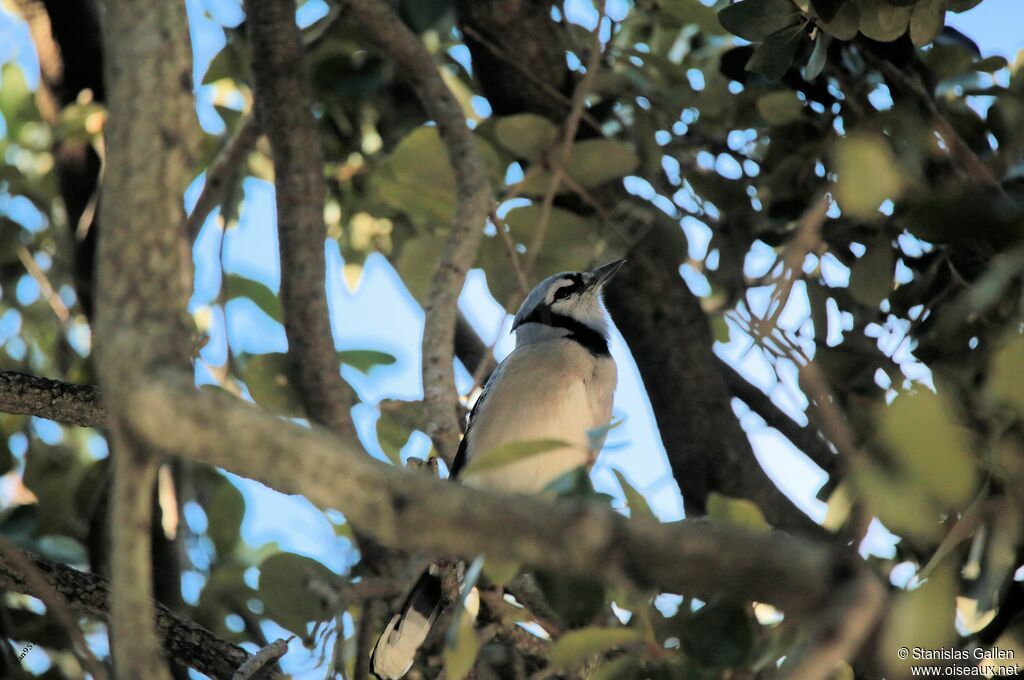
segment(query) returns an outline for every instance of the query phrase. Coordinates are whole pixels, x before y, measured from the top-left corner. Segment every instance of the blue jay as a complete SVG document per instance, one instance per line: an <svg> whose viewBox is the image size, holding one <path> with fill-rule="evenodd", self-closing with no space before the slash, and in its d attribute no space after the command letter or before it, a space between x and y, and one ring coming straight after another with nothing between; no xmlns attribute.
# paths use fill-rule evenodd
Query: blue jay
<svg viewBox="0 0 1024 680"><path fill-rule="evenodd" d="M471 411L467 428L453 463L450 477L473 487L503 492L539 493L560 476L580 466L589 465L603 444L604 435L592 436L610 422L617 372L608 346L608 315L601 299L603 287L626 261L618 260L589 272L566 272L547 277L531 291L516 314L512 327L516 337L516 348L492 373ZM371 671L383 680L396 680L407 672L441 609L442 587L437 567L433 565L421 576L384 629L371 654ZM551 450L510 464L467 476L460 476L474 456L511 443L544 439L563 441L572 446Z"/></svg>

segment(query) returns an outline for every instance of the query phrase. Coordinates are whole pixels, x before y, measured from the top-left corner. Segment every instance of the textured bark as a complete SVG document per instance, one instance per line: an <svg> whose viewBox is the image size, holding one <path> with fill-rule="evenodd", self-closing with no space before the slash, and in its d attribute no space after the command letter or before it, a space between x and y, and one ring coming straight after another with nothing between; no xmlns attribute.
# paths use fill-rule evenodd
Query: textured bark
<svg viewBox="0 0 1024 680"><path fill-rule="evenodd" d="M79 385L8 371L0 371L0 412L37 416L66 424L101 428L106 426L106 414L100 402L98 387L87 385Z"/></svg>
<svg viewBox="0 0 1024 680"><path fill-rule="evenodd" d="M251 656L244 649L232 643L222 640L201 626L177 614L159 603L152 603L151 607L155 610L156 629L166 656L184 663L198 671L216 679L230 680L235 670ZM29 553L22 553L46 579L52 588L66 599L71 608L83 615L106 621L110 614L110 584L108 580L96 575L83 572ZM11 591L39 597L37 590L12 561L0 556L0 588Z"/></svg>
<svg viewBox="0 0 1024 680"><path fill-rule="evenodd" d="M300 33L295 21L294 0L245 0L255 83L255 108L260 128L267 133L275 169L276 202L281 264L281 296L291 372L297 380L303 405L311 419L342 435L355 432L349 410L355 397L341 378L331 327L325 287L325 226L323 212L326 189L320 140L312 110L313 101Z"/></svg>
<svg viewBox="0 0 1024 680"><path fill-rule="evenodd" d="M655 228L638 242L629 254L630 261L606 292L606 300L615 322L629 345L643 379L671 466L682 493L688 515L705 514L708 495L712 492L753 500L775 528L817 533L818 527L780 492L757 463L751 445L731 407L731 398L714 352L710 326L697 298L685 287L678 270L685 250L681 232L671 233Z"/></svg>
<svg viewBox="0 0 1024 680"><path fill-rule="evenodd" d="M758 535L692 520L671 524L625 519L619 514L587 504L556 503L513 495L487 493L395 468L366 456L357 442L267 416L255 407L226 394L199 392L193 387L190 375L165 375L139 388L134 397L133 430L187 457L261 481L284 493L300 493L322 507L337 507L352 523L385 544L455 555L483 554L499 559L612 581L621 580L705 598L719 594L772 603L793 614L814 610L826 604L834 588L866 570L857 556L824 545L779 534Z"/></svg>
<svg viewBox="0 0 1024 680"><path fill-rule="evenodd" d="M105 398L114 450L114 478L111 504L113 597L112 602L112 650L117 678L170 678L152 627L139 622L152 621L151 495L159 461L149 452L159 450L158 442L141 443L125 425L124 416L136 407L131 400L134 382L145 380L148 372L157 367L190 371L191 329L185 306L192 287L191 259L184 233L185 219L181 196L189 180L189 146L195 128L191 84L191 58L185 9L183 3L142 3L129 0L109 0L104 24L105 72L109 96L103 212L104 229L99 246L96 310L96 363Z"/></svg>
<svg viewBox="0 0 1024 680"><path fill-rule="evenodd" d="M569 111L574 82L565 61L565 44L562 30L551 18L552 3L546 0L456 0L457 22L472 56L475 77L497 116L530 111L558 121Z"/></svg>
<svg viewBox="0 0 1024 680"><path fill-rule="evenodd" d="M461 430L453 363L456 324L458 315L457 303L467 272L474 262L493 197L487 178L483 158L457 101L442 79L433 60L423 44L382 0L346 0L343 5L373 40L381 46L410 81L432 119L436 122L455 174L457 203L453 225L447 234L444 248L433 279L424 309L426 317L422 346L424 395L428 433L436 448L449 464L457 451Z"/></svg>

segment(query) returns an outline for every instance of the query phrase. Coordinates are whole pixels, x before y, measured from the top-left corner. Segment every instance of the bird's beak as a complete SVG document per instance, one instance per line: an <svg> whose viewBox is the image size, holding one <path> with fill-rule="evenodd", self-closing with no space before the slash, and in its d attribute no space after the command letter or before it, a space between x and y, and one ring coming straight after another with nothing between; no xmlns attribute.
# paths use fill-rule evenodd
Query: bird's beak
<svg viewBox="0 0 1024 680"><path fill-rule="evenodd" d="M628 260L622 259L607 264L597 268L587 273L587 288L601 289L610 279L612 279L615 275Z"/></svg>

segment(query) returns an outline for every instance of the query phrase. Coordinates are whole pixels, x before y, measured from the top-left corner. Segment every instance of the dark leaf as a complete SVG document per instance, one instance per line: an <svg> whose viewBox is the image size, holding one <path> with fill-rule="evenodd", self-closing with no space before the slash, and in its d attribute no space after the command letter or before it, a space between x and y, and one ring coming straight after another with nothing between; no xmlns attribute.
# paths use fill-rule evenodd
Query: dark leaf
<svg viewBox="0 0 1024 680"><path fill-rule="evenodd" d="M767 78L774 80L781 78L791 66L797 50L804 37L804 25L794 25L767 37L754 51L746 66L746 70L764 75Z"/></svg>
<svg viewBox="0 0 1024 680"><path fill-rule="evenodd" d="M371 369L377 366L385 366L394 364L397 360L394 356L388 353L375 350L342 350L337 352L337 357L339 362L346 364L365 374L369 373Z"/></svg>
<svg viewBox="0 0 1024 680"><path fill-rule="evenodd" d="M788 0L744 0L723 8L718 15L719 20L723 27L735 35L753 42L765 40L769 36L795 24L799 21L801 14L798 7Z"/></svg>
<svg viewBox="0 0 1024 680"><path fill-rule="evenodd" d="M820 18L827 22L832 21L843 6L844 2L848 2L848 0L811 0L811 5Z"/></svg>

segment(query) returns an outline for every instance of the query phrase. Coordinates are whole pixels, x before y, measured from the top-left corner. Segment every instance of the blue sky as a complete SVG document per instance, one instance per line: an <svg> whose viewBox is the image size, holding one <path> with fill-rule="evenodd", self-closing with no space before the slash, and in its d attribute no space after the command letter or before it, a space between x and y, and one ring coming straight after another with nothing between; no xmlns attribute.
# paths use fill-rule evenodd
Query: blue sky
<svg viewBox="0 0 1024 680"><path fill-rule="evenodd" d="M370 256L355 291L348 288L342 275L343 262L335 242L326 244L328 295L338 349L373 348L392 353L398 361L364 376L346 367L345 374L365 402L353 411L363 442L372 454L384 457L375 441L376 406L382 399L417 399L422 395L419 349L424 315L385 257ZM660 519L671 520L683 517L682 500L671 476L644 389L627 348L616 331L611 348L621 372L614 413L624 424L611 432L606 450L592 474L596 487L622 501L622 494L611 469L620 470L648 499ZM281 495L258 484L233 478L248 500L242 537L255 547L274 540L284 549L315 557L340 572L353 560L346 539L339 539L326 515L303 499ZM245 200L238 227L225 234L224 263L227 271L261 281L276 290L279 284L273 187L252 177L244 182ZM826 478L823 472L803 457L786 440L738 403L736 408L762 464L781 488L815 519L822 520L826 506L814 496ZM233 350L254 353L285 350L284 330L244 298L229 302L226 321L215 312L211 340L202 351L196 379L204 383L212 378L203 364L222 365L229 337ZM987 0L963 15L949 15L948 22L979 42L986 55L1000 54L1010 59L1024 47L1020 0ZM224 40L223 26L237 25L242 19L240 3L232 0L187 0L191 23L197 84ZM758 385L769 389L776 402L803 423L805 402L792 371L778 384L768 363L735 332L732 341L715 349ZM461 296L459 305L485 342L497 339L496 352L500 358L512 349L508 318L488 292L483 272L473 271ZM201 314L215 302L220 285L220 267L217 257L220 230L212 216L195 243L196 284L190 310ZM38 80L38 66L23 23L0 11L0 61L17 60L33 86ZM213 108L214 87L205 85L197 90L200 123L212 134L225 129ZM595 14L590 1L568 0L565 13L570 20L592 27ZM870 552L891 556L894 538L876 524L865 546ZM326 11L322 0L308 0L299 12L300 24L312 23ZM28 208L0 197L0 210L22 221L33 219ZM806 311L797 301L783 315L791 329L805 324ZM414 436L402 453L421 456L429 449L425 436ZM184 577L186 596L195 597L203 581L196 573ZM706 235L698 223L685 226L694 249ZM299 653L289 670L313 670L311 660ZM826 273L840 279L849 273L838 262L826 263ZM198 179L186 194L186 205L193 203L202 183ZM33 299L33 282L29 278L18 299ZM620 0L609 4L611 14L623 14L627 6ZM460 390L469 389L470 377L462 370L459 376ZM756 268L767 259L754 253L747 266ZM192 508L187 515L190 522L203 522ZM687 274L687 281L699 289L701 279ZM266 633L272 638L284 634L270 625ZM764 300L766 292L754 292L753 301ZM0 318L0 338L5 324Z"/></svg>

